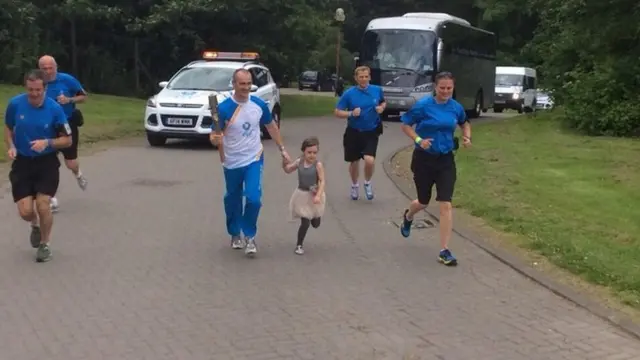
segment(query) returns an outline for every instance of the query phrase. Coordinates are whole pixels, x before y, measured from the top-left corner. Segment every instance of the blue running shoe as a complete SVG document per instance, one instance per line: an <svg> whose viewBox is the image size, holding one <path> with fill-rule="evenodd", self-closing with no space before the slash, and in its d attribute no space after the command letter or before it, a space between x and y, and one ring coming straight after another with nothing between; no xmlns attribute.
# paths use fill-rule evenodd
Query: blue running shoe
<svg viewBox="0 0 640 360"><path fill-rule="evenodd" d="M407 219L407 215L410 209L406 209L403 215L403 220L402 224L400 228L400 231L403 237L407 238L410 236L410 232L413 220L409 220Z"/></svg>
<svg viewBox="0 0 640 360"><path fill-rule="evenodd" d="M456 266L457 264L457 260L454 255L453 255L449 249L444 249L440 251L439 258L439 262L447 266Z"/></svg>

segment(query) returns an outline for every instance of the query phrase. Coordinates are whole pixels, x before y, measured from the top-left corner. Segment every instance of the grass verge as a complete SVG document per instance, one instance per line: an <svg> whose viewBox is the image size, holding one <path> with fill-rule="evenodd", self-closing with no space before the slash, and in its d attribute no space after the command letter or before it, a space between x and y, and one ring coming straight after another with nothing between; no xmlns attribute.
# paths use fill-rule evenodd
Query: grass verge
<svg viewBox="0 0 640 360"><path fill-rule="evenodd" d="M590 283L606 287L620 302L640 310L640 220L640 141L602 137L595 138L581 136L564 131L552 113L544 113L533 117L523 116L475 125L473 129L474 147L457 153L458 179L456 186L455 205L472 215L481 218L494 228L513 235L509 237L516 245L543 255L549 262L576 275ZM408 167L409 156L403 156L401 167Z"/></svg>
<svg viewBox="0 0 640 360"><path fill-rule="evenodd" d="M86 103L78 105L83 112L85 119L85 123L81 130L81 136L80 145L106 140L111 140L119 138L139 135L144 132L142 121L144 110L145 101L139 99L90 94L88 101ZM23 87L3 85L0 85L0 106L4 122L4 111L9 100L14 96L24 91ZM0 141L0 162L6 161L6 150L4 145L4 141Z"/></svg>
<svg viewBox="0 0 640 360"><path fill-rule="evenodd" d="M304 117L327 116L332 116L338 98L325 96L303 95L281 95L282 115L285 122L287 118Z"/></svg>

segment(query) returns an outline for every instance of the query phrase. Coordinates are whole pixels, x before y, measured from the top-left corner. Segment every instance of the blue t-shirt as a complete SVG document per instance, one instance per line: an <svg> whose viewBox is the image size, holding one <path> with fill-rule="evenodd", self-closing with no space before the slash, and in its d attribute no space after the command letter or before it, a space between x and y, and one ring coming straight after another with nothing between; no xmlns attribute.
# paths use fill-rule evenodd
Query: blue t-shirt
<svg viewBox="0 0 640 360"><path fill-rule="evenodd" d="M434 97L430 96L421 99L408 111L401 116L401 120L404 124L415 127L416 134L423 139L433 139L430 148L424 150L416 143L416 148L420 149L432 154L446 154L452 152L454 147L454 133L458 125L461 125L468 121L465 110L461 104L454 99L450 99L446 102L441 104L437 103Z"/></svg>
<svg viewBox="0 0 640 360"><path fill-rule="evenodd" d="M46 95L56 101L57 97L61 95L61 94L69 98L77 95L80 93L86 93L80 82L76 78L69 74L61 72L58 72L55 79L46 84ZM61 105L68 120L76 107L76 104L71 102L66 104Z"/></svg>
<svg viewBox="0 0 640 360"><path fill-rule="evenodd" d="M354 86L347 90L340 98L335 108L344 111L351 111L356 108L360 108L361 112L359 116L350 116L347 123L349 127L353 128L359 131L370 131L376 129L380 123L380 117L375 108L385 101L381 87L374 85L369 85L363 89L358 86Z"/></svg>
<svg viewBox="0 0 640 360"><path fill-rule="evenodd" d="M35 140L48 139L53 139L57 137L61 129L65 129L66 133L71 134L68 122L62 107L56 101L46 97L42 105L39 107L34 106L29 103L27 94L21 94L12 98L8 104L5 113L5 126L13 131L13 142L19 155L27 157L35 157L51 153L57 150L49 146L39 153L31 149L31 142Z"/></svg>

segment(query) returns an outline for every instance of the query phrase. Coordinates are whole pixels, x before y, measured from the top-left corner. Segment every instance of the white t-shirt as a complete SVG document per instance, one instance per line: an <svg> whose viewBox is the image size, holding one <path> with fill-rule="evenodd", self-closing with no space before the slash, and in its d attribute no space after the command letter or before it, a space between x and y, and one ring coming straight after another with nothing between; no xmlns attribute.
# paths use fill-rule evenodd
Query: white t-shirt
<svg viewBox="0 0 640 360"><path fill-rule="evenodd" d="M267 104L261 99L254 96L250 96L249 100L243 103L238 102L231 96L218 105L218 111L221 129L223 129L224 135L223 141L224 161L223 166L228 169L233 169L243 167L248 165L255 161L259 160L263 150L260 134L261 125L268 125L272 120L271 114ZM236 111L235 119L232 119Z"/></svg>

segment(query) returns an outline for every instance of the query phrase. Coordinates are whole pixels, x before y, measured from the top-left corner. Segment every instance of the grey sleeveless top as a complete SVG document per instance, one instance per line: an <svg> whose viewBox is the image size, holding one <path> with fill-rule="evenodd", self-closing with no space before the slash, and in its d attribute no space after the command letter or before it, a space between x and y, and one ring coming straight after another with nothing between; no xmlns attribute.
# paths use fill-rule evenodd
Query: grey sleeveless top
<svg viewBox="0 0 640 360"><path fill-rule="evenodd" d="M317 161L308 167L305 167L304 163L304 159L300 159L298 167L298 189L306 191L310 191L312 188L317 186L317 180L318 178L316 165Z"/></svg>

